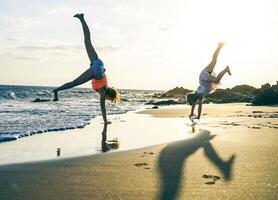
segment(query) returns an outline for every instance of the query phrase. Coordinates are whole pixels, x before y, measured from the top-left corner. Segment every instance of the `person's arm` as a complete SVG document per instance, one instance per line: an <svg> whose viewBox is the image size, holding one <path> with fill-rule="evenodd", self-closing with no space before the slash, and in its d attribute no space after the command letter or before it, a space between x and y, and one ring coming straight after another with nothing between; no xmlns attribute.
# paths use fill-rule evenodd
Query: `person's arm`
<svg viewBox="0 0 278 200"><path fill-rule="evenodd" d="M198 114L197 119L200 119L202 111L202 108L203 98L200 98L198 104Z"/></svg>
<svg viewBox="0 0 278 200"><path fill-rule="evenodd" d="M105 104L105 97L106 96L102 95L100 97L100 102L101 110L104 122L106 125L107 121L106 111Z"/></svg>
<svg viewBox="0 0 278 200"><path fill-rule="evenodd" d="M190 120L193 116L194 118L194 110L197 103L197 101L193 103L191 107L191 112L189 116Z"/></svg>
<svg viewBox="0 0 278 200"><path fill-rule="evenodd" d="M213 56L212 60L208 66L209 70L209 71L211 74L216 64L219 53L222 48L225 44L226 43L222 42L218 44L218 47L214 53Z"/></svg>
<svg viewBox="0 0 278 200"><path fill-rule="evenodd" d="M107 119L106 111L105 102L106 97L105 92L101 89L99 90L100 98L100 102L101 110L103 118L105 124L109 124L112 122L108 122Z"/></svg>

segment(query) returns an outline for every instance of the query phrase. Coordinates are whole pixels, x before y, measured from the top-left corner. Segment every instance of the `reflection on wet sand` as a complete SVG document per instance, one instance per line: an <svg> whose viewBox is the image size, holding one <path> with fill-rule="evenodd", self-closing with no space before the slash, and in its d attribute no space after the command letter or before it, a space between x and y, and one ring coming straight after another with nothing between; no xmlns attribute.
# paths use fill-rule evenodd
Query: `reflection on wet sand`
<svg viewBox="0 0 278 200"><path fill-rule="evenodd" d="M111 150L112 149L118 149L120 145L120 143L118 139L119 138L114 138L111 140L107 140L107 124L104 124L104 125L103 129L102 134L101 149L103 153Z"/></svg>

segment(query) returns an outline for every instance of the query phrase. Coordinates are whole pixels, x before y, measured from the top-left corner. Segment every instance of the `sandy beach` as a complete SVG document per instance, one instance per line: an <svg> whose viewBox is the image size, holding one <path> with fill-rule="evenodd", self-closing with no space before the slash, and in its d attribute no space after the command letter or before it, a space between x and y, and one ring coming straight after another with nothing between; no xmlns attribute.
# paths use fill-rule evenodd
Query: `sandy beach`
<svg viewBox="0 0 278 200"><path fill-rule="evenodd" d="M60 158L53 157L52 160L13 164L4 163L0 168L0 199L278 199L278 148L277 144L278 134L277 107L253 107L242 104L225 104L221 105L204 105L204 114L201 120L193 128L187 117L189 106L175 106L161 107L156 110L148 109L138 113L128 113L119 117L113 116L113 123L107 127L107 139L117 136L120 142L120 150L79 157L71 158L64 157ZM103 126L99 121L98 125L91 125L81 130L74 130L76 134L69 134L66 130L64 134L52 133L49 137L41 135L37 137L47 137L47 141L56 141L60 140L72 145L78 144L78 139L88 140L86 133L97 129L99 144L102 139ZM12 151L13 145L7 143L1 152ZM88 149L82 140L80 144L80 149ZM66 151L67 147L63 145L62 152ZM57 143L50 148L55 150ZM128 133L118 137L123 132ZM35 139L35 135L29 139Z"/></svg>

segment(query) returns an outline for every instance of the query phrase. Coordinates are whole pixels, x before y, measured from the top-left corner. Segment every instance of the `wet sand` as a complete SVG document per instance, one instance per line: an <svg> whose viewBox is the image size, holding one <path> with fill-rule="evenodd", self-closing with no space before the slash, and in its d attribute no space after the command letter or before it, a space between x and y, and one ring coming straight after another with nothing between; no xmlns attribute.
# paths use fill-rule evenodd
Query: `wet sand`
<svg viewBox="0 0 278 200"><path fill-rule="evenodd" d="M125 126L110 129L116 131L135 130L148 133L151 138L153 130L161 130L161 138L165 133L175 134L180 131L173 126L172 120L182 120L186 136L175 141L138 149L73 158L31 163L0 166L0 199L7 199L278 199L278 145L278 133L275 127L278 122L274 115L277 109L273 107L247 107L241 104L237 105L226 105L204 105L204 113L208 114L192 128L187 118L181 117L182 112L190 107L184 106L176 106L161 108L157 110L146 110L148 115L134 114L144 118L137 122L136 117L129 119ZM157 116L157 121L154 125L150 119L149 114ZM257 128L247 127L252 124L261 127ZM263 117L253 117L259 113ZM259 124L272 124L265 127ZM167 128L167 120L169 120L169 128ZM224 108L220 112L219 108Z"/></svg>

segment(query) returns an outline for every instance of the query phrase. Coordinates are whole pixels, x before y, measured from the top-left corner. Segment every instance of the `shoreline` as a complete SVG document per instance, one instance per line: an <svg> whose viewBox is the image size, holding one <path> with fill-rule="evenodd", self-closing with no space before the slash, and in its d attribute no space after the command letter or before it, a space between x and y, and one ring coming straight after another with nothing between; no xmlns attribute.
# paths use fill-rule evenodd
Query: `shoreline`
<svg viewBox="0 0 278 200"><path fill-rule="evenodd" d="M120 151L134 149L154 145L180 139L185 136L179 131L173 135L167 135L166 130L164 132L165 137L159 137L160 129L159 127L153 127L151 131L155 133L152 138L148 138L143 129L138 129L137 125L141 126L155 124L161 124L160 120L153 118L148 115L140 115L136 113L146 109L141 107L140 109L121 114L108 115L108 120L112 121L112 124L108 125L104 135L104 125L102 121L102 117L98 116L92 119L89 124L85 128L61 131L56 131L33 135L32 137L25 137L15 141L0 143L0 152L5 152L4 154L0 154L0 166L28 162L32 162L52 160L59 160L65 158L73 158L81 156L100 154L116 151ZM165 120L170 126L173 127L179 126L182 130L182 120L175 121L175 119ZM103 149L103 141L107 139L109 148ZM60 156L57 156L57 149L60 148Z"/></svg>
<svg viewBox="0 0 278 200"><path fill-rule="evenodd" d="M107 127L107 139L118 136L122 150L108 153L80 156L76 157L33 162L26 163L10 164L0 166L0 199L120 199L247 199L278 199L278 172L276 168L278 161L277 157L278 151L277 143L278 139L277 129L262 126L263 122L277 123L277 118L270 118L274 108L266 108L250 110L244 110L243 105L226 105L226 109L220 112L221 107L212 105L204 108L207 115L193 127L186 118L182 117L178 114L185 111L186 107L176 106L165 107L157 110L144 110L149 114L141 114L134 112L119 116L113 116L113 123ZM87 143L92 146L92 141L88 140L88 136L101 136L102 126L100 119L98 123L94 123L86 129L80 129L79 133L62 135L63 143L71 141L64 138L74 136L74 147L81 148L77 139ZM249 128L245 123L261 125L260 129ZM168 113L171 117L153 117L152 114L159 116L159 111L162 116ZM60 134L53 134L48 140L58 138Z"/></svg>
<svg viewBox="0 0 278 200"><path fill-rule="evenodd" d="M277 132L270 128L252 129L242 126L229 126L229 128L212 128L201 131L197 130L188 137L179 140L132 150L121 151L105 154L98 154L73 158L0 166L0 199L226 199L276 199L278 195L278 172L276 168L278 161L276 157L278 150L277 144L278 138ZM167 118L150 117L159 121L161 129ZM148 121L150 119L145 115L141 115ZM209 125L199 124L200 128ZM171 127L172 132L176 131Z"/></svg>
<svg viewBox="0 0 278 200"><path fill-rule="evenodd" d="M225 112L219 112L220 106L205 106L206 115L194 127L187 123L188 118L180 117L179 112L184 111L185 107L167 107L156 110L147 110L149 114L139 114L135 112L124 115L119 118L115 116L113 123L107 127L107 137L117 133L124 150L107 153L82 156L72 158L4 165L0 166L0 199L7 199L226 199L278 199L278 172L276 168L278 161L277 157L278 151L277 141L278 141L277 129L263 126L259 129L250 128L243 123L256 123L260 124L264 122L277 123L277 118L270 118L270 113L275 111L271 108L265 108L252 110L244 110L242 105L228 105ZM77 135L88 141L87 135L99 135L93 122L91 128L83 129L83 134L64 134L64 136ZM152 117L152 113L159 114L161 111L164 117ZM77 140L73 140L75 145L79 148ZM94 134L88 134L90 130L95 130ZM223 124L223 122L228 120L229 124ZM254 117L261 114L263 117ZM101 129L101 124L96 125ZM252 112L253 116L247 116ZM128 146L134 148L128 150ZM165 118L167 111L169 115ZM175 113L177 117L172 117ZM137 144L137 149L133 147ZM145 147L139 145L143 143Z"/></svg>
<svg viewBox="0 0 278 200"><path fill-rule="evenodd" d="M243 126L250 129L273 128L278 130L278 125L277 120L278 114L274 107L263 106L257 107L250 107L243 104L208 104L204 106L204 111L201 121L197 122L199 128L192 127L190 122L187 117L190 107L187 105L182 105L162 106L157 109L152 109L145 106L133 111L121 114L108 115L108 119L114 123L108 125L104 135L104 127L101 116L97 116L91 120L89 125L82 129L78 129L62 131L52 132L45 134L40 134L29 137L23 138L17 141L1 143L0 148L0 152L7 152L0 155L0 166L28 162L32 162L52 160L57 160L97 154L103 154L108 152L129 150L156 145L191 137L193 132L199 129L204 129L215 130L225 132L227 128L233 128L239 126ZM264 112L269 113L273 113L275 117L265 119ZM144 126L151 132L151 136L145 133ZM175 134L169 135L168 132L175 130ZM58 147L60 150L60 156L57 156ZM251 117L250 124L245 121ZM241 109L236 111L238 105ZM225 118L225 113L230 113ZM244 112L251 111L248 113Z"/></svg>

